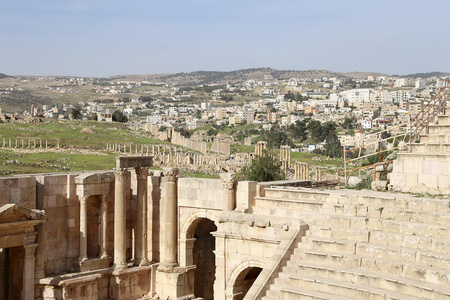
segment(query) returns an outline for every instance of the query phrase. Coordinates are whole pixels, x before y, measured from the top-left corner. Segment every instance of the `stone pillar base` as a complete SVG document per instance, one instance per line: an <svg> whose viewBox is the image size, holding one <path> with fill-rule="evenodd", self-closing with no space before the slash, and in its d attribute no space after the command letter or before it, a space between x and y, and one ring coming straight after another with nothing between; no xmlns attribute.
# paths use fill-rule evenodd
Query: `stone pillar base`
<svg viewBox="0 0 450 300"><path fill-rule="evenodd" d="M157 270L156 275L156 289L158 296L162 299L181 300L185 300L194 299L195 297L193 293L194 291L194 272L195 266L185 267L167 267L160 265Z"/></svg>

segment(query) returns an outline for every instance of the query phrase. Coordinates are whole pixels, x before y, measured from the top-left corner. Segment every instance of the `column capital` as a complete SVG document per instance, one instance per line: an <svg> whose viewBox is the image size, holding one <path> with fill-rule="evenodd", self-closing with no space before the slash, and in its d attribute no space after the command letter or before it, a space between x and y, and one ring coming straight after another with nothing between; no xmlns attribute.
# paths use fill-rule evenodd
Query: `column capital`
<svg viewBox="0 0 450 300"><path fill-rule="evenodd" d="M165 176L169 182L176 182L177 176L179 173L179 172L178 168L165 168L163 171L164 178Z"/></svg>
<svg viewBox="0 0 450 300"><path fill-rule="evenodd" d="M82 196L78 196L79 202L83 204L85 204L87 201L89 197L88 195L84 195Z"/></svg>
<svg viewBox="0 0 450 300"><path fill-rule="evenodd" d="M100 198L101 202L107 202L107 195L103 194L102 194Z"/></svg>
<svg viewBox="0 0 450 300"><path fill-rule="evenodd" d="M234 189L236 184L236 174L234 173L221 173L220 176L222 183L224 189Z"/></svg>
<svg viewBox="0 0 450 300"><path fill-rule="evenodd" d="M39 244L25 244L27 245L23 245L23 246L25 250L25 258L34 258L35 254L35 250L38 245Z"/></svg>
<svg viewBox="0 0 450 300"><path fill-rule="evenodd" d="M128 174L128 170L124 168L115 168L114 171L116 182L124 182L126 178L127 172Z"/></svg>
<svg viewBox="0 0 450 300"><path fill-rule="evenodd" d="M144 167L145 168L141 167L135 167L135 170L137 177L138 180L145 180L147 178L148 174L148 168Z"/></svg>

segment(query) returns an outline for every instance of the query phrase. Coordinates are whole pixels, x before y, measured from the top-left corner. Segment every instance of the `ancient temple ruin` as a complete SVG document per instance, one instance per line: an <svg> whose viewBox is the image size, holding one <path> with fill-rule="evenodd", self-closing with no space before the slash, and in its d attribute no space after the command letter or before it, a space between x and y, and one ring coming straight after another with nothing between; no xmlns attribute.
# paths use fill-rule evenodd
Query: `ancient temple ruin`
<svg viewBox="0 0 450 300"><path fill-rule="evenodd" d="M419 167L406 168L405 164L419 159L421 147L412 154L400 154L390 178L395 190L410 189L416 179L421 192L431 191L438 196L364 190L329 190L297 187L310 179L308 166L302 163L294 165L296 180L272 182L237 181L234 172L222 173L220 179L180 178L178 168L169 167L159 171L152 171L153 157L144 154L118 157L115 170L21 176L0 178L0 298L5 299L216 299L437 299L450 299L450 201L444 179L449 176L448 169L432 161L445 161L445 155L432 155L428 147ZM281 158L286 167L290 164L287 146ZM265 146L262 142L256 149L255 155L262 155ZM434 174L439 180L436 186L429 177Z"/></svg>

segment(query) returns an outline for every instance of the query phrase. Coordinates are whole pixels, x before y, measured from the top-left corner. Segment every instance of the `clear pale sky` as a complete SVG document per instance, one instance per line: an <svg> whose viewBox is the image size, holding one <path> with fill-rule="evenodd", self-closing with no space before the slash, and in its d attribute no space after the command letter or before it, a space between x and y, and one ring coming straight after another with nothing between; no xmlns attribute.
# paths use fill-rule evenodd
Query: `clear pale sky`
<svg viewBox="0 0 450 300"><path fill-rule="evenodd" d="M277 69L303 70L320 68L339 72L356 71L366 71L396 74L437 71L450 72L450 0L444 0L313 0L202 0L127 0L0 0L0 73L11 75L45 75L110 76L120 74L152 74L186 72L201 70L216 71L227 71L248 68L269 67Z"/></svg>

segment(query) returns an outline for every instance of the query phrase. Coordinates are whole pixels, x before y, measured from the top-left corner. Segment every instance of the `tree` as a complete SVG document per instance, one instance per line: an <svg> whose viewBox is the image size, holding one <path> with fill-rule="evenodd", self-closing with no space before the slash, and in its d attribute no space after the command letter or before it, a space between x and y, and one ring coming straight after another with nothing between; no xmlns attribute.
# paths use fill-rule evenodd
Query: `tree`
<svg viewBox="0 0 450 300"><path fill-rule="evenodd" d="M295 123L290 125L288 129L288 132L292 135L294 139L298 139L302 142L306 140L307 138L307 125L305 121L303 121L297 120Z"/></svg>
<svg viewBox="0 0 450 300"><path fill-rule="evenodd" d="M264 139L268 142L268 146L271 148L278 149L282 145L288 145L292 147L296 146L295 145L285 132L277 131L273 126L270 130L265 133L267 133Z"/></svg>
<svg viewBox="0 0 450 300"><path fill-rule="evenodd" d="M343 123L342 124L342 128L347 129L353 129L354 127L354 123L356 122L355 118L351 118L345 117L345 119Z"/></svg>
<svg viewBox="0 0 450 300"><path fill-rule="evenodd" d="M112 115L112 121L117 122L126 123L128 121L128 117L121 111L120 110L116 110Z"/></svg>
<svg viewBox="0 0 450 300"><path fill-rule="evenodd" d="M243 171L245 180L262 182L267 181L285 180L284 174L281 168L281 164L276 158L273 153L265 151L262 156L258 156L252 160L251 164L244 167Z"/></svg>
<svg viewBox="0 0 450 300"><path fill-rule="evenodd" d="M326 137L325 142L325 152L324 154L330 157L335 158L342 157L342 146L339 140L334 131L333 131Z"/></svg>
<svg viewBox="0 0 450 300"><path fill-rule="evenodd" d="M81 107L80 105L76 105L72 108L71 112L73 117L73 119L78 119L80 118L82 114L81 113Z"/></svg>
<svg viewBox="0 0 450 300"><path fill-rule="evenodd" d="M206 133L208 136L216 136L218 132L218 131L212 128L209 128Z"/></svg>

